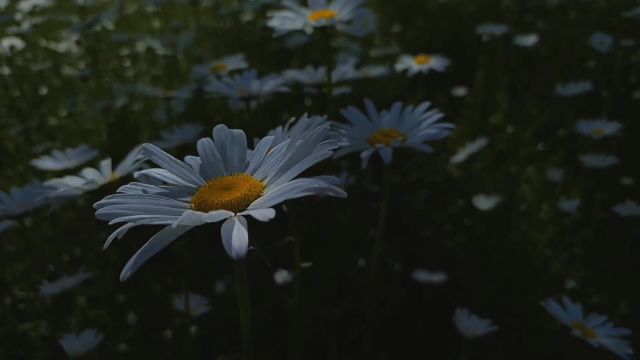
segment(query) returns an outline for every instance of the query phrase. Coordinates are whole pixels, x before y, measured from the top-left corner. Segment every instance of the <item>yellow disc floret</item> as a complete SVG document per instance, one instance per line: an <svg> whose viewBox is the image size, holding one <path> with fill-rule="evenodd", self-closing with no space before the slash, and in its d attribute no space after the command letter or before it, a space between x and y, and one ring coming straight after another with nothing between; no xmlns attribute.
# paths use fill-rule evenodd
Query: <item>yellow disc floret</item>
<svg viewBox="0 0 640 360"><path fill-rule="evenodd" d="M596 331L581 322L572 322L571 327L578 331L582 337L586 339L593 340L598 338Z"/></svg>
<svg viewBox="0 0 640 360"><path fill-rule="evenodd" d="M406 136L401 132L395 129L389 128L384 128L377 131L370 136L366 141L372 146L379 146L377 145L389 146L395 143L402 142L406 140Z"/></svg>
<svg viewBox="0 0 640 360"><path fill-rule="evenodd" d="M432 59L432 56L425 54L419 54L414 57L414 60L417 65L425 65L430 63Z"/></svg>
<svg viewBox="0 0 640 360"><path fill-rule="evenodd" d="M224 63L215 63L217 64L213 64L209 69L210 73L215 74L221 74L227 71L228 70L228 66Z"/></svg>
<svg viewBox="0 0 640 360"><path fill-rule="evenodd" d="M602 137L606 135L606 132L601 128L596 127L591 130L591 135L596 138Z"/></svg>
<svg viewBox="0 0 640 360"><path fill-rule="evenodd" d="M336 18L338 14L335 10L329 9L321 9L319 10L313 11L308 14L308 20L312 22L327 21L336 19Z"/></svg>
<svg viewBox="0 0 640 360"><path fill-rule="evenodd" d="M191 206L194 210L202 212L208 212L216 210L227 210L236 213L243 211L253 202L261 196L265 188L264 184L250 175L243 173L219 177L211 180L199 188L195 195L192 197Z"/></svg>

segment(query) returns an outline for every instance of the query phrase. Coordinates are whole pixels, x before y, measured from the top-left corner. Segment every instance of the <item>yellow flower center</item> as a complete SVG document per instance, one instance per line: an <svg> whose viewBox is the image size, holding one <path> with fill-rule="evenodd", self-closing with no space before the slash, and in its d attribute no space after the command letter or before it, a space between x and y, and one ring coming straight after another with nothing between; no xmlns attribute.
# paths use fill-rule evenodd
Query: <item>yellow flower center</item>
<svg viewBox="0 0 640 360"><path fill-rule="evenodd" d="M113 172L107 181L108 182L112 182L116 181L121 177L118 174L114 173Z"/></svg>
<svg viewBox="0 0 640 360"><path fill-rule="evenodd" d="M596 331L591 328L580 322L572 322L571 327L578 331L582 337L586 339L593 340L598 338Z"/></svg>
<svg viewBox="0 0 640 360"><path fill-rule="evenodd" d="M192 197L191 206L194 210L202 212L208 212L216 210L227 210L236 213L243 211L253 202L261 196L265 188L264 184L250 175L242 173L219 177L211 180L199 188L195 195Z"/></svg>
<svg viewBox="0 0 640 360"><path fill-rule="evenodd" d="M431 62L432 58L432 56L425 54L419 54L414 57L414 60L417 65L425 65Z"/></svg>
<svg viewBox="0 0 640 360"><path fill-rule="evenodd" d="M209 70L211 74L219 74L223 73L227 71L228 67L226 64L222 63L216 63L211 66Z"/></svg>
<svg viewBox="0 0 640 360"><path fill-rule="evenodd" d="M380 145L389 146L397 142L403 142L406 138L405 134L395 129L389 128L383 128L372 134L366 141L372 146Z"/></svg>
<svg viewBox="0 0 640 360"><path fill-rule="evenodd" d="M602 137L606 135L605 131L601 128L593 128L591 131L591 135L594 137L599 138L597 137Z"/></svg>
<svg viewBox="0 0 640 360"><path fill-rule="evenodd" d="M337 16L338 14L335 10L329 9L321 9L309 13L308 18L309 21L314 22L334 20Z"/></svg>

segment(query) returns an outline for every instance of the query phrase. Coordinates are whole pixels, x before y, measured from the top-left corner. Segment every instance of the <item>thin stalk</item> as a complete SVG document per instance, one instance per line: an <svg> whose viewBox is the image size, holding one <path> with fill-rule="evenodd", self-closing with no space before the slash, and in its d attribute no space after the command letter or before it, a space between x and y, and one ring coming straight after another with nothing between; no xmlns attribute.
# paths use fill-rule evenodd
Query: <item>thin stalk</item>
<svg viewBox="0 0 640 360"><path fill-rule="evenodd" d="M302 240L297 227L297 223L295 215L295 211L290 204L287 208L289 215L289 224L293 241L293 269L294 273L293 280L293 298L291 312L292 310L291 319L291 343L290 358L293 360L298 359L300 355L302 331L301 322L301 285L302 281L301 277L302 269L302 256L301 254Z"/></svg>
<svg viewBox="0 0 640 360"><path fill-rule="evenodd" d="M253 360L253 342L251 332L251 322L250 299L246 260L245 259L241 259L234 262L235 279L237 296L240 318L243 342L242 359L245 360Z"/></svg>
<svg viewBox="0 0 640 360"><path fill-rule="evenodd" d="M332 45L332 34L331 30L327 28L323 33L324 38L326 47L326 54L325 58L326 64L326 75L325 108L325 112L328 116L332 112L333 94L333 80L334 58L334 53Z"/></svg>

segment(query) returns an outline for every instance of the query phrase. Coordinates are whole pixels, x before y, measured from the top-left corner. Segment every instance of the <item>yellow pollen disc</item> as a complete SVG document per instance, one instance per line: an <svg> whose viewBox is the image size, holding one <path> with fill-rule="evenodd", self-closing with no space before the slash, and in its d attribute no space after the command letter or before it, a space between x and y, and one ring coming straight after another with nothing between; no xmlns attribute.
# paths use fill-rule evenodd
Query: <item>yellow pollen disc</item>
<svg viewBox="0 0 640 360"><path fill-rule="evenodd" d="M117 181L120 177L116 173L112 173L112 174L107 181L108 182L112 182Z"/></svg>
<svg viewBox="0 0 640 360"><path fill-rule="evenodd" d="M212 65L209 70L212 74L219 74L223 73L227 71L228 67L226 64L222 63L218 63Z"/></svg>
<svg viewBox="0 0 640 360"><path fill-rule="evenodd" d="M320 9L322 10L318 10L311 12L308 16L308 20L312 22L318 22L324 20L324 21L333 20L337 17L338 13L336 11L329 9Z"/></svg>
<svg viewBox="0 0 640 360"><path fill-rule="evenodd" d="M372 134L367 140L368 143L373 146L380 145L389 146L394 143L398 142L402 142L406 140L406 136L401 132L395 129L387 128L383 128Z"/></svg>
<svg viewBox="0 0 640 360"><path fill-rule="evenodd" d="M253 202L261 196L265 188L264 184L250 175L242 173L224 176L213 179L201 186L191 200L191 206L194 210L202 212L208 212L216 210L227 210L236 213L243 211Z"/></svg>
<svg viewBox="0 0 640 360"><path fill-rule="evenodd" d="M591 130L591 135L594 137L602 137L607 134L605 132L602 128L595 128Z"/></svg>
<svg viewBox="0 0 640 360"><path fill-rule="evenodd" d="M571 324L571 327L578 331L582 337L592 340L597 339L598 337L597 333L591 328L580 322L575 322Z"/></svg>
<svg viewBox="0 0 640 360"><path fill-rule="evenodd" d="M419 54L414 57L414 60L417 65L425 65L431 62L432 58L432 56L425 54Z"/></svg>

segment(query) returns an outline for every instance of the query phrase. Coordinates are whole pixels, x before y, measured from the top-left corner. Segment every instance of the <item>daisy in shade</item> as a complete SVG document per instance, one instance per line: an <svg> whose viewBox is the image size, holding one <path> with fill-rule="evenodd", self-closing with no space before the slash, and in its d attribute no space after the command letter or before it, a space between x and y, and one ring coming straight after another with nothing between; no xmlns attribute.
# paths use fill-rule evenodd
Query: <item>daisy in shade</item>
<svg viewBox="0 0 640 360"><path fill-rule="evenodd" d="M210 300L205 296L195 293L190 292L188 293L177 294L172 297L172 302L175 309L182 312L187 312L189 316L196 318L203 315L211 310Z"/></svg>
<svg viewBox="0 0 640 360"><path fill-rule="evenodd" d="M615 155L594 153L587 154L583 154L579 156L579 160L582 162L583 166L587 168L600 169L607 168L615 165L619 163L619 159Z"/></svg>
<svg viewBox="0 0 640 360"><path fill-rule="evenodd" d="M274 74L258 77L257 70L248 70L235 76L226 76L219 79L214 79L205 87L205 91L214 96L228 98L230 107L237 109L247 106L253 108L259 103L263 101L270 96L277 93L282 93L291 91L286 85L287 79L279 75Z"/></svg>
<svg viewBox="0 0 640 360"><path fill-rule="evenodd" d="M182 124L184 125L177 126L169 130L161 131L160 134L161 139L154 142L155 145L166 150L175 148L181 145L196 141L201 135L204 128L200 125L196 124Z"/></svg>
<svg viewBox="0 0 640 360"><path fill-rule="evenodd" d="M198 65L194 67L193 72L194 77L198 78L202 78L210 76L216 76L225 75L231 72L248 68L248 64L244 54L239 53L237 54L229 55L209 62L207 63Z"/></svg>
<svg viewBox="0 0 640 360"><path fill-rule="evenodd" d="M499 328L493 324L491 319L483 319L472 313L466 308L456 308L453 318L453 322L457 330L465 337L470 339L480 337L495 331Z"/></svg>
<svg viewBox="0 0 640 360"><path fill-rule="evenodd" d="M92 159L98 155L98 152L87 145L84 144L74 148L69 148L62 150L53 150L50 155L45 155L31 161L31 165L41 170L54 171L74 168Z"/></svg>
<svg viewBox="0 0 640 360"><path fill-rule="evenodd" d="M613 36L609 34L600 32L594 32L589 39L589 42L592 48L597 51L602 53L606 53L610 51L611 47L613 46L614 40Z"/></svg>
<svg viewBox="0 0 640 360"><path fill-rule="evenodd" d="M274 11L269 14L269 19L266 24L273 29L276 36L282 35L294 31L303 31L309 34L313 33L315 29L325 27L333 27L340 31L356 36L363 36L372 30L372 23L375 23L375 18L372 12L368 9L361 7L365 0L333 0L328 2L327 0L307 0L307 6L300 5L297 1L286 0L282 2L284 9Z"/></svg>
<svg viewBox="0 0 640 360"><path fill-rule="evenodd" d="M114 169L112 165L112 159L108 158L101 161L98 168L85 168L77 175L66 176L61 178L49 180L44 184L54 189L47 195L51 197L66 197L80 195L86 192L94 190L104 185L118 180L123 177L128 175L139 169L145 159L142 155L140 146L136 146Z"/></svg>
<svg viewBox="0 0 640 360"><path fill-rule="evenodd" d="M552 299L547 299L540 303L548 312L558 320L572 329L571 334L583 339L595 348L603 347L624 359L629 360L634 353L629 342L621 337L631 335L631 330L624 328L615 328L606 316L595 313L590 313L585 316L581 304L575 303L569 298L565 296L562 299L562 304Z"/></svg>
<svg viewBox="0 0 640 360"><path fill-rule="evenodd" d="M444 72L450 63L450 60L443 56L439 55L431 55L423 53L415 55L410 55L404 54L399 57L395 65L395 70L398 72L406 71L408 76L412 76L419 73L427 73L431 70L438 72Z"/></svg>
<svg viewBox="0 0 640 360"><path fill-rule="evenodd" d="M0 216L17 216L31 211L47 203L47 196L51 191L52 189L38 182L36 182L20 188L14 187L7 193L0 191Z"/></svg>
<svg viewBox="0 0 640 360"><path fill-rule="evenodd" d="M588 81L580 81L564 83L556 84L555 89L555 95L563 97L570 97L592 92L594 89L593 82L586 80Z"/></svg>
<svg viewBox="0 0 640 360"><path fill-rule="evenodd" d="M640 216L640 205L636 202L629 200L625 200L627 201L616 204L612 209L619 215L624 217L628 217L632 216L636 217Z"/></svg>
<svg viewBox="0 0 640 360"><path fill-rule="evenodd" d="M608 136L617 135L623 126L620 122L610 121L603 119L596 119L594 120L580 120L576 123L575 128L577 132L583 135L588 136L595 140L597 140Z"/></svg>
<svg viewBox="0 0 640 360"><path fill-rule="evenodd" d="M103 339L103 335L96 330L98 329L87 329L77 334L73 333L65 334L59 341L67 354L71 357L77 357L90 351L99 345Z"/></svg>
<svg viewBox="0 0 640 360"><path fill-rule="evenodd" d="M384 163L389 164L392 160L393 148L406 147L425 152L432 152L432 148L425 142L442 139L450 135L454 125L447 123L438 122L444 115L437 109L428 110L430 106L430 102L424 102L415 107L411 105L404 106L402 102L395 102L389 110L378 111L371 100L365 99L366 114L352 106L340 111L349 124L335 123L336 135L340 148L334 156L339 157L354 152L360 152L363 169L367 164L372 154L379 153Z"/></svg>
<svg viewBox="0 0 640 360"><path fill-rule="evenodd" d="M144 175L162 182L159 186L142 183L132 183L121 188L118 193L107 197L95 204L97 218L123 225L110 236L105 247L116 237L120 238L132 227L142 225L160 225L164 227L144 245L127 263L121 274L121 280L126 280L147 260L190 229L199 225L224 221L221 228L222 243L228 255L235 260L243 259L248 251L249 243L247 216L263 222L271 220L277 214L273 207L287 200L312 195L346 196L345 192L336 186L338 179L334 177L322 176L310 178L295 178L305 170L332 155L337 143L329 138L329 124L317 128L304 139L294 136L273 147L274 136L265 136L251 152L247 147L247 140L243 131L229 129L222 124L213 128L213 137L200 139L197 144L198 156L187 157L184 163L151 144L144 144L142 151L149 159L160 167L139 171L136 176Z"/></svg>
<svg viewBox="0 0 640 360"><path fill-rule="evenodd" d="M79 285L86 280L93 276L93 272L84 272L82 271L78 273L70 276L65 276L57 280L52 282L48 282L44 281L39 287L40 293L41 295L46 297L58 294L64 291L75 287Z"/></svg>

